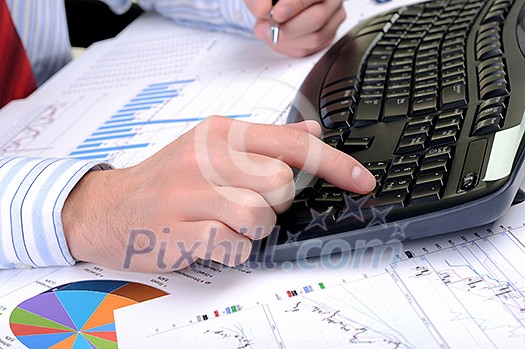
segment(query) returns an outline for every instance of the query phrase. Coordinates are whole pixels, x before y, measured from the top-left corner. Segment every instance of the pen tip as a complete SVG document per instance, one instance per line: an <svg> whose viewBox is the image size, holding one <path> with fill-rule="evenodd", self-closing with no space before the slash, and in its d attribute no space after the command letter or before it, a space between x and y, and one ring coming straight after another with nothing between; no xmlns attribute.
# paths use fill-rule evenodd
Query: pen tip
<svg viewBox="0 0 525 349"><path fill-rule="evenodd" d="M270 28L270 33L273 45L277 45L279 37L279 27L275 25L272 25Z"/></svg>

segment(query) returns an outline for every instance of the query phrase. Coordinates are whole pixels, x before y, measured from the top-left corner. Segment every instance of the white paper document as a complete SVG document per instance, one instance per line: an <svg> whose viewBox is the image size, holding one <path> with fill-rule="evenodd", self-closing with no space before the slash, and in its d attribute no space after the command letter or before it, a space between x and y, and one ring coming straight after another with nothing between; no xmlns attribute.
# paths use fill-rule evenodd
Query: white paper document
<svg viewBox="0 0 525 349"><path fill-rule="evenodd" d="M318 258L264 266L245 265L230 268L213 263L199 262L186 269L166 274L145 274L114 271L97 265L82 263L69 267L0 271L0 349L26 348L436 348L520 348L525 346L525 204L513 206L503 218L491 225L467 231ZM277 55L261 41L232 35L180 27L160 17L148 13L115 38L95 44L26 100L12 102L0 111L0 156L74 157L108 162L117 167L133 165L150 156L210 115L220 115L250 122L283 124L303 80L324 52L300 60ZM338 36L366 17L413 1L392 1L382 4L369 0L344 0L348 18Z"/></svg>
<svg viewBox="0 0 525 349"><path fill-rule="evenodd" d="M184 348L189 342L203 348L347 348L354 347L395 348L519 348L525 344L525 273L522 267L525 262L525 227L522 213L525 208L523 204L512 208L505 217L491 226L403 244L403 249L381 247L363 254L358 252L307 261L278 265L274 271L255 271L249 277L229 270L217 274L203 265L187 272L186 283L193 285L195 293L182 298L178 292L168 296L114 311L119 344L123 348L153 347L158 348ZM203 280L212 280L207 286L198 281L199 273L209 273ZM181 294L190 294L191 286L181 286Z"/></svg>

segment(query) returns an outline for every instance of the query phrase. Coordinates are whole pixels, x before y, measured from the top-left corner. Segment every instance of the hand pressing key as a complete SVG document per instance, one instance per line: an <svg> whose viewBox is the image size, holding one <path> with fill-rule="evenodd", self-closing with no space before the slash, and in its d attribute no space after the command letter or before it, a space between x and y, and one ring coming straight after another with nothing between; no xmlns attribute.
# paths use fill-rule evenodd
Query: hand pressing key
<svg viewBox="0 0 525 349"><path fill-rule="evenodd" d="M329 146L318 139L320 128L316 122L310 121L282 126L254 124L217 116L208 118L151 157L133 167L103 171L93 171L86 174L69 195L62 212L63 225L70 252L78 260L96 263L112 268L148 272L165 272L186 267L198 258L233 265L245 262L251 252L251 239L261 239L269 234L276 222L276 215L288 209L294 197L293 166L324 178L343 189L361 194L369 193L376 184L374 177L353 158Z"/></svg>

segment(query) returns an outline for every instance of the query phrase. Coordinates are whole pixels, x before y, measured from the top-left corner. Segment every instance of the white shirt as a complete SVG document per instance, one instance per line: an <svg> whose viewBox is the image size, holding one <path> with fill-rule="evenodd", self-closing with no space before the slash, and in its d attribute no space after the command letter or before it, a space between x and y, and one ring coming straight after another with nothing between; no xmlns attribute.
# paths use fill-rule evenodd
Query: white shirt
<svg viewBox="0 0 525 349"><path fill-rule="evenodd" d="M40 267L56 265L71 265L75 263L68 249L62 226L61 213L65 201L69 193L87 171L105 167L97 162L68 159L41 159L17 157L9 158L0 158L0 268L25 267ZM7 0L13 19L31 62L37 83L41 84L67 63L71 59L69 38L63 0ZM251 34L255 21L241 0L138 0L139 5L146 10L153 10L177 22L212 29ZM131 0L103 0L117 13L124 13L131 5Z"/></svg>

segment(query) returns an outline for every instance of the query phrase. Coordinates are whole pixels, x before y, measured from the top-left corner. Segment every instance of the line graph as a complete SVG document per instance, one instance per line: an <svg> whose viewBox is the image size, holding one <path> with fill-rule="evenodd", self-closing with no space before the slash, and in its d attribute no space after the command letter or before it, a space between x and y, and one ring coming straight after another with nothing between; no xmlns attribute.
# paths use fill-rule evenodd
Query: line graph
<svg viewBox="0 0 525 349"><path fill-rule="evenodd" d="M160 332L160 331L150 335L149 342L153 347L160 348L187 348L188 343L193 343L193 346L200 348L278 348L282 347L277 334L270 324L270 319L266 307L262 306L257 306L230 315L217 318L207 321L200 322L190 325L185 325Z"/></svg>
<svg viewBox="0 0 525 349"><path fill-rule="evenodd" d="M23 116L21 122L9 123L5 126L13 130L7 130L3 135L1 144L3 144L2 148L0 148L0 156L9 156L17 152L43 133L57 118L58 111L61 107L61 105L50 104L32 110L30 114L26 117L27 121L27 124L24 123Z"/></svg>
<svg viewBox="0 0 525 349"><path fill-rule="evenodd" d="M439 348L439 338L435 338L421 317L415 311L407 311L412 308L404 294L398 289L392 288L393 283L389 273L376 276L310 293L272 303L268 305L274 321L287 348L321 347L326 348L346 347L393 348ZM390 299L379 296L385 289L389 289Z"/></svg>
<svg viewBox="0 0 525 349"><path fill-rule="evenodd" d="M520 266L525 265L525 248L512 237L511 232L503 232L444 250L397 263L394 267L396 273L414 298L439 331L447 334L447 343L452 347L470 347L474 345L481 347L511 347L522 346L525 341L525 275Z"/></svg>
<svg viewBox="0 0 525 349"><path fill-rule="evenodd" d="M413 311L406 311L412 308L410 303L400 289L396 288L390 274L385 273L335 286L307 292L246 308L226 315L209 318L193 323L183 322L177 326L175 321L170 327L154 331L143 344L164 348L173 347L173 343L183 343L191 339L198 347L215 348L337 348L341 347L350 348L441 348L440 339L433 334L426 321ZM386 299L380 296L388 286L390 298Z"/></svg>

